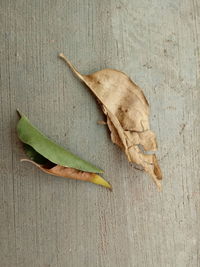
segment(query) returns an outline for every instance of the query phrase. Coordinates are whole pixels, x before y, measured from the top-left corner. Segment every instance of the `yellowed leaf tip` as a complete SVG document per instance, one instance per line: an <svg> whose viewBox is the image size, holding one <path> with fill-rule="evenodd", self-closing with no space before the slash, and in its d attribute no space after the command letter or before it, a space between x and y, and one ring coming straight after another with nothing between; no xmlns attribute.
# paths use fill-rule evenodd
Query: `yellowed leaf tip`
<svg viewBox="0 0 200 267"><path fill-rule="evenodd" d="M112 191L112 187L110 183L105 180L100 176L96 174L95 174L90 181L91 182L95 184L103 186L107 188L111 191Z"/></svg>

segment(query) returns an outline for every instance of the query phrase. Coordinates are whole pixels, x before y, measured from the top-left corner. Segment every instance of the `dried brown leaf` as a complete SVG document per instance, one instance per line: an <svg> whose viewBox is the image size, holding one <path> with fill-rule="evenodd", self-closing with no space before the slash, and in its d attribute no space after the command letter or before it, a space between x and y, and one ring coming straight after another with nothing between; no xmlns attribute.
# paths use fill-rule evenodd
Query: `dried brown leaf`
<svg viewBox="0 0 200 267"><path fill-rule="evenodd" d="M62 53L60 56L65 61L76 75L88 86L100 102L103 111L107 117L107 123L111 133L111 137L112 141L124 150L128 158L128 160L142 166L146 172L150 174L159 188L161 187L160 181L162 177L161 171L156 158L156 154L147 154L143 151L153 151L157 150L157 146L155 134L150 130L149 121L149 104L141 89L124 73L113 69L106 69L87 75L80 74Z"/></svg>

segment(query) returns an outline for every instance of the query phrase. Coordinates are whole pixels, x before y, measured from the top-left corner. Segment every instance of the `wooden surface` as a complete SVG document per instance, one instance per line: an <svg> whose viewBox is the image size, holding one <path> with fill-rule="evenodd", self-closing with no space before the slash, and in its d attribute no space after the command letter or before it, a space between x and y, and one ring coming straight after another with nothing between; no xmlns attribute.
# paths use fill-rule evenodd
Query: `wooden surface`
<svg viewBox="0 0 200 267"><path fill-rule="evenodd" d="M195 267L200 266L199 240L200 234L200 186L199 182L200 114L200 5L198 0L78 0L0 0L0 94L1 100L0 145L0 266L5 267L122 267ZM151 105L151 127L157 134L159 146L158 155L164 176L163 185L163 192L159 193L150 178L130 165L121 151L111 143L107 128L95 122L104 118L95 100L86 87L77 80L63 62L56 56L61 51L85 74L107 67L115 68L126 72L136 83L142 87ZM75 153L92 162L105 170L105 177L113 184L113 193L92 184L48 176L27 163L20 163L20 158L25 157L15 130L17 119L16 107L22 111L47 135Z"/></svg>

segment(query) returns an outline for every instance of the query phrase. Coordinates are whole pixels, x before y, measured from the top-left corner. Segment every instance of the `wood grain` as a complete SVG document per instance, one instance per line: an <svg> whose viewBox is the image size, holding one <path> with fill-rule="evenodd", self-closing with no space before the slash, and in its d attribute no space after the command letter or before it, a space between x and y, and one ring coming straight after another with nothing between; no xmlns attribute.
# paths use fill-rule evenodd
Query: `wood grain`
<svg viewBox="0 0 200 267"><path fill-rule="evenodd" d="M9 267L77 267L81 266L94 267L129 267L196 267L200 266L200 233L200 186L199 182L200 118L200 5L198 0L123 0L82 1L74 0L34 0L0 0L0 89L1 109L0 132L0 266ZM124 154L111 142L106 126L95 123L104 118L95 100L87 88L76 79L65 65L57 56L62 51L82 73L89 73L107 67L115 68L126 72L144 91L151 105L151 127L157 134L159 142L159 153L160 163L164 173L163 192L158 193L155 186L146 174L137 170L127 162ZM23 152L15 130L17 120L16 107L21 110L47 135L80 156L98 165L105 170L105 178L113 184L113 193L99 187L88 183L56 178L44 174L28 164L19 162Z"/></svg>

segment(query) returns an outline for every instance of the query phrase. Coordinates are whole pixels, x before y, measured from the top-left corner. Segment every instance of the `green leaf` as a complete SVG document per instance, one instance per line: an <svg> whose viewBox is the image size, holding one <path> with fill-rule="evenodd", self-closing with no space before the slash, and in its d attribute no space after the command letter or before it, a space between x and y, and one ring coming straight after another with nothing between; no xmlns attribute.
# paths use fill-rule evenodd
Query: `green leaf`
<svg viewBox="0 0 200 267"><path fill-rule="evenodd" d="M73 154L59 145L52 141L38 130L38 129L31 124L27 117L20 113L21 117L17 125L17 130L19 138L23 143L28 145L31 147L26 146L26 151L29 156L36 162L40 163L45 162L45 158L46 159L56 164L66 167L74 168L82 171L96 173L103 173L103 170L100 169ZM38 152L41 156L39 158ZM30 147L33 148L31 151Z"/></svg>

